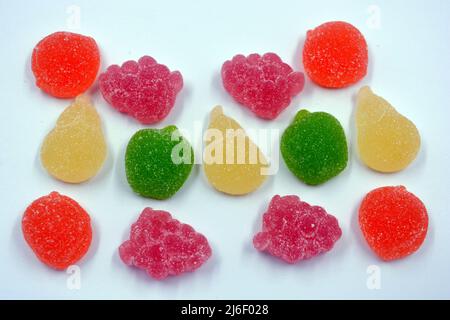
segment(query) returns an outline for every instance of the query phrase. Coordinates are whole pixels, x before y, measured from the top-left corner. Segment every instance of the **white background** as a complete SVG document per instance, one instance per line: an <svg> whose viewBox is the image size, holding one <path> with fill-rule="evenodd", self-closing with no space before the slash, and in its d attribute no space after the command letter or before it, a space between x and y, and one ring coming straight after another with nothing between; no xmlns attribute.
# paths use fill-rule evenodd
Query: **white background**
<svg viewBox="0 0 450 320"><path fill-rule="evenodd" d="M0 1L0 142L0 298L135 298L139 299L226 298L308 299L317 298L450 298L450 279L449 144L448 140L450 47L449 40L450 1L231 1L92 1ZM101 48L102 68L147 54L183 74L185 85L171 114L155 128L171 124L191 130L196 122L206 127L207 113L218 103L247 129L272 128L284 129L299 108L330 112L342 122L350 143L350 160L347 169L339 176L319 187L308 187L297 180L280 161L280 171L255 193L242 197L231 197L217 192L208 185L200 166L196 167L183 189L168 201L157 201L136 196L128 186L124 174L124 148L132 134L143 127L131 118L120 114L106 104L95 87L90 92L101 116L109 147L109 156L101 173L89 182L78 185L65 184L51 178L41 166L38 155L42 141L70 100L59 100L43 94L35 85L30 68L30 55L35 44L44 36L61 29L93 36ZM306 30L329 20L344 20L352 23L362 31L368 42L370 54L369 74L362 82L345 90L325 90L307 81L305 89L277 119L269 122L258 119L231 100L222 87L220 77L221 64L236 54L276 52L297 70L302 70L301 52ZM118 257L117 248L128 235L130 226L145 206L166 210L207 236L213 249L213 257L197 272L157 282L138 270L125 266ZM87 209L93 219L94 241L87 255L81 262L81 290L69 290L66 285L68 274L50 269L39 262L23 240L20 227L21 217L29 202L54 190L70 196ZM338 218L344 234L330 253L290 266L253 249L251 239L260 227L262 214L274 194L296 194L309 203L323 206ZM361 236L356 219L357 209L363 196L374 187L403 184L423 200L429 210L430 224L426 241L416 254L400 261L383 263L369 250ZM363 167L355 153L352 113L356 91L364 84L369 85L415 123L421 133L423 145L416 161L405 171L395 174L380 174ZM369 265L377 265L381 272L381 290L369 290L366 284ZM80 11L79 26L76 17L77 7Z"/></svg>

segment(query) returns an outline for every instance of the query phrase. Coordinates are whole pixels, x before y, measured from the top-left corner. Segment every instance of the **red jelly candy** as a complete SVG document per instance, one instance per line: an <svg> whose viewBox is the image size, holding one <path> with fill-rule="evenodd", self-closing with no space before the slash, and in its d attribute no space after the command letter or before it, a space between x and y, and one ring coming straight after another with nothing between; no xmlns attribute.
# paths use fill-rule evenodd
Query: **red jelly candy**
<svg viewBox="0 0 450 320"><path fill-rule="evenodd" d="M313 30L308 31L303 51L303 62L305 71L312 81L324 87L331 88L342 88L348 86L357 82L365 76L367 72L368 60L368 51L366 42L363 36L357 28L346 22L337 21L324 23Z"/></svg>
<svg viewBox="0 0 450 320"><path fill-rule="evenodd" d="M166 211L154 210L150 208L145 208L136 222L132 225L130 235L130 240L125 241L119 248L119 253L121 258L125 264L146 270L147 274L156 279L160 280L165 278L170 275L178 275L184 272L194 271L207 261L212 252L207 240L202 234L198 233L189 225L180 223L178 220L172 218L170 214Z"/></svg>
<svg viewBox="0 0 450 320"><path fill-rule="evenodd" d="M86 91L94 82L100 66L100 56L98 46L93 38L69 32L56 32L42 39L33 50L32 59L32 70L35 76L37 86L50 95L61 98L72 98Z"/></svg>
<svg viewBox="0 0 450 320"><path fill-rule="evenodd" d="M177 95L183 87L183 79L181 73L178 71L171 72L165 65L159 64L151 57L145 56L137 61L139 62L131 61L124 62L121 67L114 65L110 66L105 73L101 74L99 78L100 91L107 102L120 112L128 114L144 124L150 124L158 122L165 118L174 106Z"/></svg>
<svg viewBox="0 0 450 320"><path fill-rule="evenodd" d="M90 218L86 211L74 200L57 192L53 192L48 195L35 200L25 211L22 221L22 229L24 237L26 241L39 259L47 265L56 269L65 269L80 260L86 253L90 245L92 238L92 234Z"/></svg>
<svg viewBox="0 0 450 320"><path fill-rule="evenodd" d="M428 216L427 211L423 203L413 194L407 191L405 187L401 186L394 187L383 187L375 189L368 193L363 200L359 209L359 223L363 234L367 242L373 251L382 259L387 261L402 258L415 252L422 244L426 236L428 225Z"/></svg>
<svg viewBox="0 0 450 320"><path fill-rule="evenodd" d="M300 260L308 259L317 255L328 251L332 249L336 241L341 237L342 233L336 218L325 211L322 207L316 206L312 206L305 202L302 202L297 196L293 195L281 197L276 194L271 201L268 210L263 217L263 230L254 236L253 243L256 249L262 251L266 251L272 255L280 258L289 263L294 263Z"/></svg>
<svg viewBox="0 0 450 320"><path fill-rule="evenodd" d="M294 72L292 68L281 60L275 53L266 53L262 57L258 54L251 54L247 57L240 55L236 55L231 61L227 61L223 64L221 73L224 87L231 96L239 103L247 107L258 116L265 119L275 119L290 103L292 98L301 92L304 86L304 75L300 72Z"/></svg>

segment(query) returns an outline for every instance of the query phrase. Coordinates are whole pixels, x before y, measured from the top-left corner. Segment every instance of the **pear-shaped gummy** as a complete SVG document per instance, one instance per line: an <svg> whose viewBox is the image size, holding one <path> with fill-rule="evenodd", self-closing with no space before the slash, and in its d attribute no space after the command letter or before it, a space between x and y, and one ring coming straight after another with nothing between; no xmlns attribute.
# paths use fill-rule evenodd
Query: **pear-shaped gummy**
<svg viewBox="0 0 450 320"><path fill-rule="evenodd" d="M87 96L79 95L70 106L65 109L58 119L55 127L46 137L41 148L41 161L46 170L54 177L65 182L74 183L80 183L89 179L96 175L102 166L106 157L107 147L101 125L100 117Z"/></svg>
<svg viewBox="0 0 450 320"><path fill-rule="evenodd" d="M397 172L403 170L415 159L420 148L420 136L418 131L414 124L408 119L396 111L389 102L378 96L373 93L370 88L366 86L360 89L357 98L356 116L357 138L360 159L371 169L381 172Z"/></svg>
<svg viewBox="0 0 450 320"><path fill-rule="evenodd" d="M216 190L232 195L240 195L247 194L257 189L265 181L267 176L268 164L264 155L246 134L242 127L233 119L225 115L221 106L216 106L211 112L208 130L205 136L206 140L206 144L203 157L204 163L204 171L209 182Z"/></svg>

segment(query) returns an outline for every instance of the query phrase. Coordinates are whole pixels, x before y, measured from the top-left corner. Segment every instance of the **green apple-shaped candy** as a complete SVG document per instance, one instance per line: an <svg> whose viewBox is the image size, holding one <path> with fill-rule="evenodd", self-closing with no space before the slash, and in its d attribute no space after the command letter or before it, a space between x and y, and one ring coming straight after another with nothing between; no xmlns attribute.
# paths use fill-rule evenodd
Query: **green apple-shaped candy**
<svg viewBox="0 0 450 320"><path fill-rule="evenodd" d="M179 132L176 126L171 125L161 129L143 129L136 132L129 141L126 151L125 158L125 167L127 180L133 191L142 196L150 198L162 200L172 197L183 185L189 176L191 172L194 162L194 153L190 144Z"/></svg>
<svg viewBox="0 0 450 320"><path fill-rule="evenodd" d="M348 150L346 138L343 128L337 119L333 116L324 112L316 112L312 113L306 110L300 110L296 115L293 121L287 128L282 135L280 149L284 160L287 166L293 174L306 184L311 185L318 185L323 183L336 176L345 169L348 161Z"/></svg>

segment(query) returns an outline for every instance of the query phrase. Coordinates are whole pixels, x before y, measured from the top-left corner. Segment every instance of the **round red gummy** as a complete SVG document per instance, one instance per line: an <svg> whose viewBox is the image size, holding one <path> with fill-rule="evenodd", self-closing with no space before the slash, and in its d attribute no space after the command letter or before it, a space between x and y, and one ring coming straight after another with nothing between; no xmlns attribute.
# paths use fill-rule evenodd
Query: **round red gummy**
<svg viewBox="0 0 450 320"><path fill-rule="evenodd" d="M305 71L312 81L324 87L331 88L342 88L355 83L362 79L367 74L368 58L368 53L367 44L364 37L359 30L349 23L338 21L325 23L312 30L308 31L303 50L303 62Z"/></svg>
<svg viewBox="0 0 450 320"><path fill-rule="evenodd" d="M94 82L98 72L100 64L100 55L98 47L94 39L83 35L67 32L56 32L46 37L39 42L33 50L32 59L32 70L35 76L37 86L50 95L60 98L72 98L86 91Z"/></svg>
<svg viewBox="0 0 450 320"><path fill-rule="evenodd" d="M79 261L86 253L90 245L92 238L92 233L89 215L77 202L70 198L53 191L48 195L35 200L25 211L22 221L22 229L24 237L26 241L39 259L44 263L53 268L63 270Z"/></svg>
<svg viewBox="0 0 450 320"><path fill-rule="evenodd" d="M151 208L145 208L136 222L131 226L130 239L124 242L119 248L119 253L120 257L125 264L145 270L149 276L159 280L163 279L170 275L178 275L184 272L190 272L195 270L207 261L212 253L211 249L205 236L195 231L191 226L184 224L173 218L168 212L160 210L154 210Z"/></svg>
<svg viewBox="0 0 450 320"><path fill-rule="evenodd" d="M422 244L427 234L428 222L428 216L427 211L422 201L413 194L407 191L405 187L401 186L394 187L384 187L378 188L368 193L363 200L359 209L359 222L361 230L367 242L374 252L382 259L388 261L405 257L415 252Z"/></svg>

